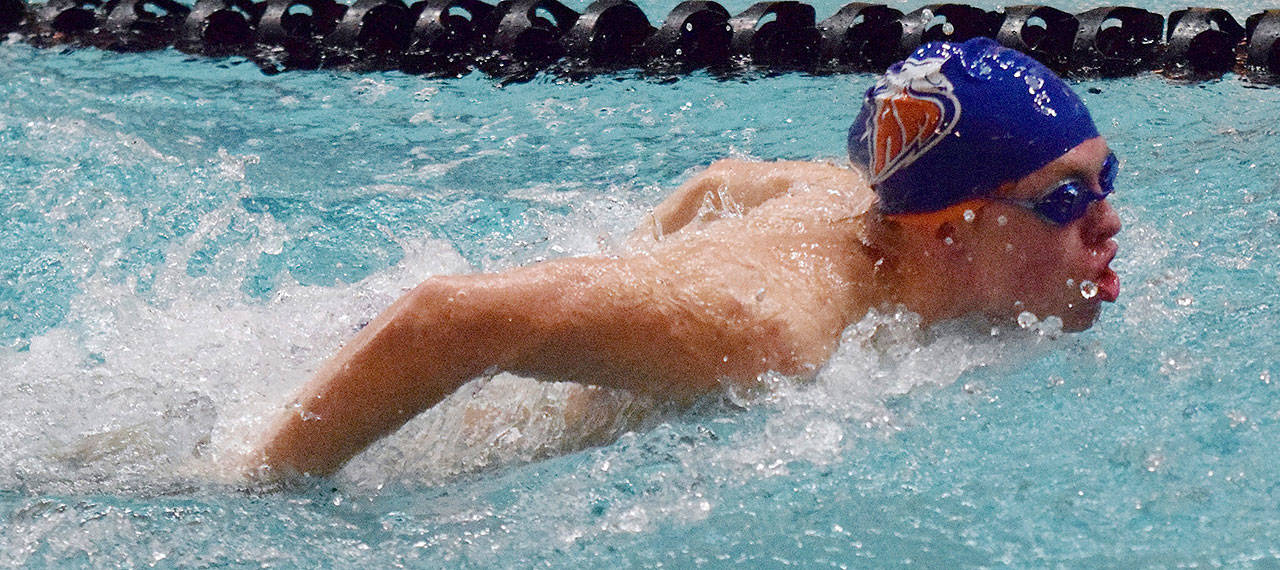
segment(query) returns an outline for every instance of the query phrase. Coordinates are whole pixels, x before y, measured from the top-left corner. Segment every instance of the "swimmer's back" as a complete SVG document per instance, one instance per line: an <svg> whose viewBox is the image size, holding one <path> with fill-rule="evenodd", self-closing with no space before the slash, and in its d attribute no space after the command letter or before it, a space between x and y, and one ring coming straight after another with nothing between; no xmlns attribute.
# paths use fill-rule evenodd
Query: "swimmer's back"
<svg viewBox="0 0 1280 570"><path fill-rule="evenodd" d="M694 219L650 246L647 252L669 281L667 291L688 295L702 305L735 308L706 312L710 315L731 313L739 315L740 322L719 326L754 327L758 337L749 339L750 346L775 346L790 358L773 360L768 368L794 374L805 373L828 358L851 311L865 311L865 304L856 298L867 291L864 281L871 263L861 251L861 218L874 199L860 172L830 164L807 162L753 163L723 160L711 169L713 176L735 168L738 174L779 187L777 193L738 215L705 216Z"/></svg>

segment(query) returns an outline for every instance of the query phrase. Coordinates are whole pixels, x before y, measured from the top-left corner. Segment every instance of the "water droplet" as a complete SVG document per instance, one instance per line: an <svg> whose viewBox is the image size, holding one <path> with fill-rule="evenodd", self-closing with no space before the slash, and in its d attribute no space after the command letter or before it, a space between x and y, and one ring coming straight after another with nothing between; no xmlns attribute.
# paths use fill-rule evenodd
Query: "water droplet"
<svg viewBox="0 0 1280 570"><path fill-rule="evenodd" d="M963 219L967 222L972 223L976 217L976 215L974 211L970 209L966 209L963 213Z"/></svg>
<svg viewBox="0 0 1280 570"><path fill-rule="evenodd" d="M1008 222L1007 217L1003 215L999 215L997 219L997 224L1000 226L1005 226Z"/></svg>
<svg viewBox="0 0 1280 570"><path fill-rule="evenodd" d="M1068 278L1066 282L1067 286L1067 287L1071 287L1075 286L1075 282L1073 278Z"/></svg>
<svg viewBox="0 0 1280 570"><path fill-rule="evenodd" d="M1032 313L1028 311L1023 311L1018 315L1017 320L1018 325L1022 328L1025 329L1032 327L1038 323L1039 319Z"/></svg>
<svg viewBox="0 0 1280 570"><path fill-rule="evenodd" d="M944 238L944 243L949 246L953 245L954 241L953 238L949 237Z"/></svg>
<svg viewBox="0 0 1280 570"><path fill-rule="evenodd" d="M1144 467L1149 472L1154 472L1158 470L1164 461L1163 455L1159 453L1152 453L1147 456L1144 461Z"/></svg>
<svg viewBox="0 0 1280 570"><path fill-rule="evenodd" d="M1091 299L1097 295L1098 291L1098 286L1093 282L1089 280L1083 280L1080 285L1080 294L1086 299Z"/></svg>

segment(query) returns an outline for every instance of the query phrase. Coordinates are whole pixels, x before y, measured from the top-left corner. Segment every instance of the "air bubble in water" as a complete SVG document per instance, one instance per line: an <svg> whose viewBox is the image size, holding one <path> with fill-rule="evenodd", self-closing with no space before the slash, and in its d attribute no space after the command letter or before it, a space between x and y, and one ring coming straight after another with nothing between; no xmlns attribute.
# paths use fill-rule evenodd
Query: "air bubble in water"
<svg viewBox="0 0 1280 570"><path fill-rule="evenodd" d="M1158 470L1164 462L1164 456L1157 452L1155 452L1148 455L1144 460L1144 468L1149 472L1154 472Z"/></svg>
<svg viewBox="0 0 1280 570"><path fill-rule="evenodd" d="M1091 299L1097 295L1098 291L1098 285L1089 280L1083 280L1080 285L1080 294L1086 299Z"/></svg>

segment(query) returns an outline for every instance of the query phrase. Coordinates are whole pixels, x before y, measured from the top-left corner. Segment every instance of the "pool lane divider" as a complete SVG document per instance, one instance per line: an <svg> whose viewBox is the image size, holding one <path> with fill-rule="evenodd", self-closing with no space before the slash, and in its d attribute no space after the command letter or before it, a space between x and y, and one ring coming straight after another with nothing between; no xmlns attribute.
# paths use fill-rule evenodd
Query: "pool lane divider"
<svg viewBox="0 0 1280 570"><path fill-rule="evenodd" d="M1209 80L1233 72L1250 82L1280 84L1280 9L1250 15L1242 26L1225 9L1189 8L1162 15L1134 7L1105 6L1074 14L1043 5L1017 5L994 12L962 4L931 4L908 13L880 4L850 3L819 23L813 6L794 1L760 2L734 16L714 0L691 0L680 3L657 25L629 0L596 0L580 13L556 0L504 0L494 5L477 0L358 0L351 6L330 0L199 0L192 8L173 0L58 0L28 5L22 0L0 0L0 33L16 34L36 46L78 45L127 52L167 49L211 57L244 56L269 73L300 69L393 70L438 76L462 76L477 69L505 81L527 80L545 69L574 79L635 68L664 79L703 68L728 78L744 72L800 72L819 74L881 71L925 42L986 36L1029 54L1062 74L1078 78L1127 76L1154 71L1179 80Z"/></svg>

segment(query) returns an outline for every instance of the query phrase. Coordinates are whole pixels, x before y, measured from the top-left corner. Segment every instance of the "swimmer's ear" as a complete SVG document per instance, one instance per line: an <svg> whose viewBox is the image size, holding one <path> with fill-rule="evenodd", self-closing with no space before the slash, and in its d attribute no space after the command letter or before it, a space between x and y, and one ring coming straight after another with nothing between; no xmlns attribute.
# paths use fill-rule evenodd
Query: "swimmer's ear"
<svg viewBox="0 0 1280 570"><path fill-rule="evenodd" d="M953 221L943 221L936 226L933 234L935 238L933 242L935 254L942 258L952 258L958 261L969 258L970 252L970 239L973 235L972 224Z"/></svg>
<svg viewBox="0 0 1280 570"><path fill-rule="evenodd" d="M934 233L935 239L948 245L952 245L954 243L956 235L956 227L954 223L949 221L944 221L936 229Z"/></svg>

